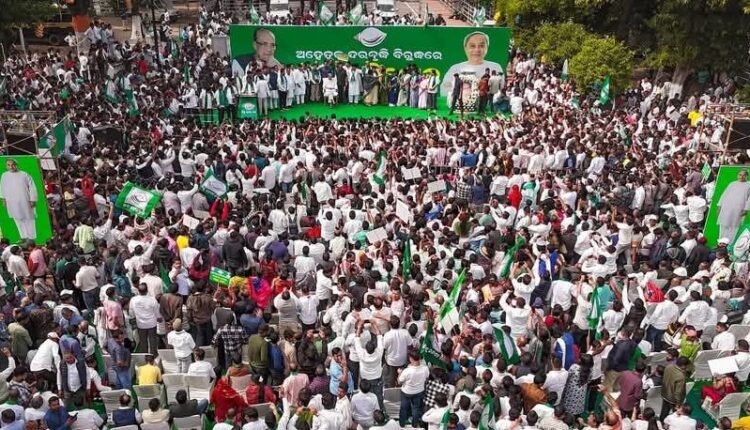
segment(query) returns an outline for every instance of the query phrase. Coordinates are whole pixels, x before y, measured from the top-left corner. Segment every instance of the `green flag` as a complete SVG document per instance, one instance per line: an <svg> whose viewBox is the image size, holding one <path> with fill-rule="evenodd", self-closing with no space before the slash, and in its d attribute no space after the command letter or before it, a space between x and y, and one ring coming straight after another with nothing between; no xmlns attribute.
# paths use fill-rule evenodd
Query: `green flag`
<svg viewBox="0 0 750 430"><path fill-rule="evenodd" d="M127 90L126 93L126 98L128 105L128 116L132 117L140 114L138 103L133 90Z"/></svg>
<svg viewBox="0 0 750 430"><path fill-rule="evenodd" d="M6 95L7 93L7 79L5 78L1 78L0 81L0 97L2 97Z"/></svg>
<svg viewBox="0 0 750 430"><path fill-rule="evenodd" d="M449 334L455 326L459 324L460 320L460 316L457 307L457 303L460 293L462 285L465 279L466 272L465 268L460 274L454 283L453 288L449 296L441 306L439 312L439 322L446 334Z"/></svg>
<svg viewBox="0 0 750 430"><path fill-rule="evenodd" d="M598 327L602 317L601 312L600 302L599 295L599 289L604 287L596 286L592 292L591 301L592 307L588 314L587 318L590 330L596 330Z"/></svg>
<svg viewBox="0 0 750 430"><path fill-rule="evenodd" d="M348 14L348 18L351 25L363 25L364 21L363 7L360 1Z"/></svg>
<svg viewBox="0 0 750 430"><path fill-rule="evenodd" d="M157 193L139 186L130 182L127 182L118 196L115 206L130 214L144 218L149 216L160 200L162 196Z"/></svg>
<svg viewBox="0 0 750 430"><path fill-rule="evenodd" d="M402 275L405 282L409 280L411 275L412 258L411 251L411 239L407 238L405 242L404 247L402 258L403 259L402 266Z"/></svg>
<svg viewBox="0 0 750 430"><path fill-rule="evenodd" d="M702 165L701 173L704 181L708 180L711 174L712 169L709 163L705 162L703 166Z"/></svg>
<svg viewBox="0 0 750 430"><path fill-rule="evenodd" d="M477 26L482 26L484 23L486 19L486 11L484 7L474 8L474 13L472 19L474 25Z"/></svg>
<svg viewBox="0 0 750 430"><path fill-rule="evenodd" d="M502 261L501 266L501 270L500 274L501 278L508 278L510 271L511 266L515 255L518 251L525 243L525 239L521 236L517 236L515 244L509 249L507 251Z"/></svg>
<svg viewBox="0 0 750 430"><path fill-rule="evenodd" d="M170 292L172 282L168 271L164 266L160 264L159 267L159 271L160 277L163 283L163 293L165 294Z"/></svg>
<svg viewBox="0 0 750 430"><path fill-rule="evenodd" d="M562 67L561 76L561 81L564 82L568 80L569 76L569 70L568 59L565 59L565 60Z"/></svg>
<svg viewBox="0 0 750 430"><path fill-rule="evenodd" d="M185 82L187 83L191 83L191 79L190 66L188 61L184 61L183 72L183 77Z"/></svg>
<svg viewBox="0 0 750 430"><path fill-rule="evenodd" d="M250 13L249 11L250 18L250 23L254 25L258 25L261 23L261 19L260 15L255 7L254 2L251 0L250 5Z"/></svg>
<svg viewBox="0 0 750 430"><path fill-rule="evenodd" d="M427 321L427 325L425 335L420 344L419 352L422 358L426 363L443 368L447 368L447 364L441 360L441 355L434 347L434 334L432 321Z"/></svg>
<svg viewBox="0 0 750 430"><path fill-rule="evenodd" d="M599 100L600 104L604 105L608 103L610 100L610 77L606 76L602 84L600 91L600 96Z"/></svg>
<svg viewBox="0 0 750 430"><path fill-rule="evenodd" d="M570 103L571 105L574 109L579 110L580 110L580 101L578 96L576 95L575 95L571 98Z"/></svg>
<svg viewBox="0 0 750 430"><path fill-rule="evenodd" d="M335 19L335 14L325 5L324 1L319 2L318 14L318 18L322 25L331 25Z"/></svg>
<svg viewBox="0 0 750 430"><path fill-rule="evenodd" d="M219 198L225 196L228 190L228 186L214 175L213 171L210 168L206 173L200 187L201 192L208 195L214 199Z"/></svg>
<svg viewBox="0 0 750 430"><path fill-rule="evenodd" d="M510 365L517 364L520 360L517 347L513 338L510 334L506 332L500 324L493 324L493 330L496 338L499 344L501 354L503 357L506 365Z"/></svg>
<svg viewBox="0 0 750 430"><path fill-rule="evenodd" d="M66 147L72 145L72 125L69 118L67 116L53 126L53 128L42 137L39 142L39 147L42 148L49 149L52 156L57 156L63 153Z"/></svg>
<svg viewBox="0 0 750 430"><path fill-rule="evenodd" d="M229 285L231 277L230 272L221 269L217 267L212 267L209 273L209 281L221 285Z"/></svg>
<svg viewBox="0 0 750 430"><path fill-rule="evenodd" d="M495 412L494 411L494 400L491 395L488 394L484 396L483 402L484 406L481 413L478 428L478 430L492 430L495 428L494 423Z"/></svg>
<svg viewBox="0 0 750 430"><path fill-rule="evenodd" d="M386 159L386 155L385 151L381 151L378 157L378 162L377 166L372 178L372 182L376 183L378 185L384 185L385 183Z"/></svg>

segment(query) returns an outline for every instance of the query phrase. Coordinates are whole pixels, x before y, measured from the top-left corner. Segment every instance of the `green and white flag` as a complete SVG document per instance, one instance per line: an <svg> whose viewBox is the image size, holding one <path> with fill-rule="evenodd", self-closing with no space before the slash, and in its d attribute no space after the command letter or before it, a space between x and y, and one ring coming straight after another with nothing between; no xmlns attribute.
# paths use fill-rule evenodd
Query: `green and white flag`
<svg viewBox="0 0 750 430"><path fill-rule="evenodd" d="M364 20L363 7L360 1L348 14L348 18L351 25L364 25Z"/></svg>
<svg viewBox="0 0 750 430"><path fill-rule="evenodd" d="M323 1L319 2L318 14L318 18L323 25L331 25L335 19L334 13L327 7Z"/></svg>
<svg viewBox="0 0 750 430"><path fill-rule="evenodd" d="M748 260L748 255L750 251L750 224L745 224L740 228L739 233L729 248L731 260L735 262L744 262Z"/></svg>
<svg viewBox="0 0 750 430"><path fill-rule="evenodd" d="M225 196L228 190L228 186L218 178L216 177L210 168L206 173L200 187L201 192L215 199Z"/></svg>
<svg viewBox="0 0 750 430"><path fill-rule="evenodd" d="M255 7L254 2L251 0L250 3L250 13L249 11L250 19L250 23L256 25L260 24L261 23L261 19L260 15Z"/></svg>
<svg viewBox="0 0 750 430"><path fill-rule="evenodd" d="M495 428L494 425L495 412L494 411L494 400L488 393L483 400L484 405L481 413L479 422L478 426L478 430L492 430Z"/></svg>
<svg viewBox="0 0 750 430"><path fill-rule="evenodd" d="M425 362L441 368L447 368L446 362L442 362L441 355L434 347L434 338L433 321L427 321L427 325L425 335L422 339L419 350L420 355Z"/></svg>
<svg viewBox="0 0 750 430"><path fill-rule="evenodd" d="M512 365L517 364L520 360L518 350L512 336L504 330L501 324L497 323L493 325L493 330L496 338L499 344L501 354L503 357L506 365Z"/></svg>
<svg viewBox="0 0 750 430"><path fill-rule="evenodd" d="M587 317L588 322L590 330L597 330L601 320L602 316L600 303L599 292L599 288L606 288L597 286L593 290L591 298L591 303L592 307Z"/></svg>
<svg viewBox="0 0 750 430"><path fill-rule="evenodd" d="M409 280L411 275L412 260L411 247L411 239L407 238L405 242L402 257L403 262L402 263L402 275L405 282Z"/></svg>
<svg viewBox="0 0 750 430"><path fill-rule="evenodd" d="M128 105L128 116L132 117L137 116L141 113L140 112L137 100L134 91L130 90L126 92L126 98Z"/></svg>
<svg viewBox="0 0 750 430"><path fill-rule="evenodd" d="M566 81L568 80L569 76L569 64L568 59L565 59L565 60L562 67L561 76L561 81L565 82Z"/></svg>
<svg viewBox="0 0 750 430"><path fill-rule="evenodd" d="M706 161L702 167L701 172L704 181L708 180L711 174L711 166Z"/></svg>
<svg viewBox="0 0 750 430"><path fill-rule="evenodd" d="M230 272L220 269L216 267L212 267L209 273L209 281L217 284L224 285L229 285L231 277Z"/></svg>
<svg viewBox="0 0 750 430"><path fill-rule="evenodd" d="M603 105L607 104L610 100L610 77L606 76L602 84L600 91L600 96L599 101L601 105Z"/></svg>
<svg viewBox="0 0 750 430"><path fill-rule="evenodd" d="M46 133L39 141L39 147L42 148L49 149L51 154L54 156L58 156L64 152L66 147L72 146L72 124L67 116L53 126L52 130Z"/></svg>
<svg viewBox="0 0 750 430"><path fill-rule="evenodd" d="M2 97L6 95L7 93L7 79L5 78L1 78L0 81L0 97Z"/></svg>
<svg viewBox="0 0 750 430"><path fill-rule="evenodd" d="M131 182L127 182L118 196L115 206L130 214L144 218L149 216L161 199L161 195L157 193L139 186Z"/></svg>
<svg viewBox="0 0 750 430"><path fill-rule="evenodd" d="M511 248L507 250L501 264L501 269L500 276L504 279L508 277L510 273L510 269L513 262L513 258L520 248L524 245L525 241L524 237L520 235L516 237L516 242Z"/></svg>
<svg viewBox="0 0 750 430"><path fill-rule="evenodd" d="M385 185L386 156L385 151L381 151L378 157L378 162L377 166L372 178L372 182L376 183L378 185Z"/></svg>
<svg viewBox="0 0 750 430"><path fill-rule="evenodd" d="M184 82L189 83L191 83L192 79L191 78L190 66L188 61L184 61L183 72L183 76Z"/></svg>
<svg viewBox="0 0 750 430"><path fill-rule="evenodd" d="M486 11L484 7L478 7L480 8L475 8L474 13L472 19L474 25L477 26L482 26L486 20Z"/></svg>
<svg viewBox="0 0 750 430"><path fill-rule="evenodd" d="M453 288L449 296L441 306L439 310L439 323L447 335L450 334L453 328L460 323L460 316L457 307L457 303L460 293L462 285L465 279L466 271L464 269L454 283Z"/></svg>
<svg viewBox="0 0 750 430"><path fill-rule="evenodd" d="M570 103L571 105L574 109L579 110L580 110L580 101L578 96L576 95L575 95L571 98Z"/></svg>

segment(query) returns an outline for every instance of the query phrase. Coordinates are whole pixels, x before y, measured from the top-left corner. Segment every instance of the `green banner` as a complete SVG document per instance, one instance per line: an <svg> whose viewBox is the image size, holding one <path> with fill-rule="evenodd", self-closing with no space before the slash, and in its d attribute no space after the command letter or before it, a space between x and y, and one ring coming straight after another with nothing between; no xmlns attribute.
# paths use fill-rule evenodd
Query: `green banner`
<svg viewBox="0 0 750 430"><path fill-rule="evenodd" d="M257 119L258 115L257 106L255 97L241 96L239 100L238 106L237 119Z"/></svg>
<svg viewBox="0 0 750 430"><path fill-rule="evenodd" d="M719 168L710 205L705 224L704 233L709 247L715 246L720 239L726 239L729 245L733 243L743 225L750 223L750 181L748 181L748 175L750 171L750 166L723 166Z"/></svg>
<svg viewBox="0 0 750 430"><path fill-rule="evenodd" d="M38 158L34 156L2 156L0 160L0 226L2 237L6 238L12 243L17 243L24 239L33 240L38 244L43 244L52 237L52 231L45 191L44 182Z"/></svg>
<svg viewBox="0 0 750 430"><path fill-rule="evenodd" d="M229 285L231 277L230 272L220 269L216 267L212 267L209 274L209 281L217 284L224 285Z"/></svg>
<svg viewBox="0 0 750 430"><path fill-rule="evenodd" d="M486 70L504 73L508 60L511 32L510 28L490 27L399 26L370 27L358 26L281 26L269 27L253 25L231 25L230 30L230 42L234 69L244 70L248 63L259 61L268 66L305 63L320 66L329 61L343 61L360 66L367 64L385 67L388 74L399 71L411 64L416 64L422 74L435 70L440 80L441 95L446 96L451 92L453 74L481 77ZM463 91L467 96L471 91Z"/></svg>

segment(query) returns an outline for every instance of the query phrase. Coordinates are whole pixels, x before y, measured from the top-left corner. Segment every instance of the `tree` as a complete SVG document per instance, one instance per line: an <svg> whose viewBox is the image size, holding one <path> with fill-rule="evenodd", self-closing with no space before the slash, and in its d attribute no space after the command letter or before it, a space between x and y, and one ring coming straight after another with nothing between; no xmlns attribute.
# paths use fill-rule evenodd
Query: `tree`
<svg viewBox="0 0 750 430"><path fill-rule="evenodd" d="M610 37L600 37L592 36L585 40L579 52L569 61L569 72L574 79L579 92L588 93L596 82L600 82L609 75L612 92L616 93L625 89L629 86L632 70L633 52L623 44Z"/></svg>
<svg viewBox="0 0 750 430"><path fill-rule="evenodd" d="M26 27L38 22L46 21L53 15L54 11L50 0L0 0L0 10L3 10L0 14L0 38L4 41L14 40L19 28Z"/></svg>
<svg viewBox="0 0 750 430"><path fill-rule="evenodd" d="M520 41L520 45L523 49L533 53L543 58L548 62L560 66L566 59L570 59L578 53L586 39L593 36L582 25L571 22L556 24L543 24L535 31L520 32L522 36L531 39L526 42Z"/></svg>

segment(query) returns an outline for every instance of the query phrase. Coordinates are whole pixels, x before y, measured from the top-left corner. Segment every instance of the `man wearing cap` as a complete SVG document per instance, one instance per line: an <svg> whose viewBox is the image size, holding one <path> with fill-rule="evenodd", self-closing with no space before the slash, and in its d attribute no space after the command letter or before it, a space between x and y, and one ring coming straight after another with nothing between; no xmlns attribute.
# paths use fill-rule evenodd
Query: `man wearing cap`
<svg viewBox="0 0 750 430"><path fill-rule="evenodd" d="M46 380L50 386L55 386L57 381L55 374L61 362L59 343L59 335L55 332L49 332L45 341L41 344L29 365L29 370L37 377Z"/></svg>
<svg viewBox="0 0 750 430"><path fill-rule="evenodd" d="M192 354L195 347L195 342L192 335L182 329L182 320L178 318L172 322L172 331L167 334L167 343L173 346L175 352L175 356L178 362L179 368L179 373L187 373L192 361Z"/></svg>

